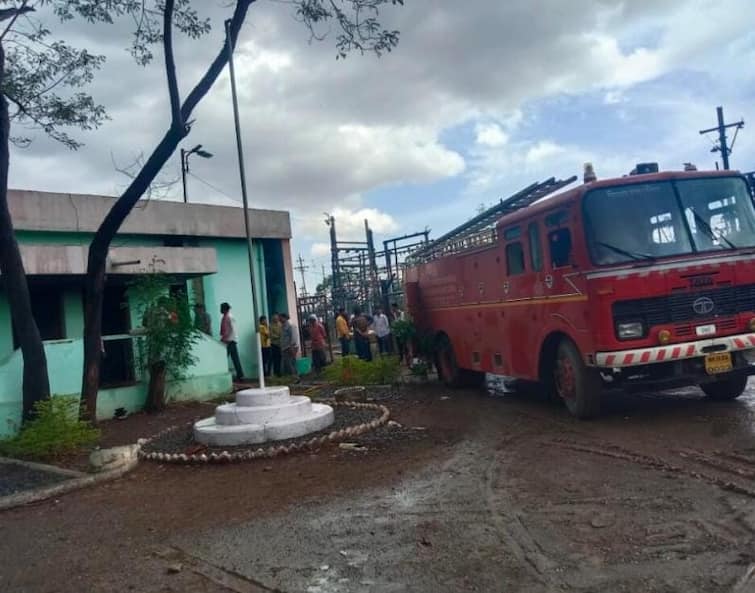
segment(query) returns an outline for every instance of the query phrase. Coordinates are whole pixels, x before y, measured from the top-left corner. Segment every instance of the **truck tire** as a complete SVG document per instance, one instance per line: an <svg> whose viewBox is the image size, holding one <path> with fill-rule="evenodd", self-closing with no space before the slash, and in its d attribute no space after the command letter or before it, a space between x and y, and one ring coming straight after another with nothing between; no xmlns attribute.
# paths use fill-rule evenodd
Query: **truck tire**
<svg viewBox="0 0 755 593"><path fill-rule="evenodd" d="M445 384L450 387L461 387L463 383L461 370L458 366L452 345L447 336L443 335L437 339L435 347L434 360L435 366L438 372L439 379Z"/></svg>
<svg viewBox="0 0 755 593"><path fill-rule="evenodd" d="M435 348L434 364L438 371L439 379L448 386L453 388L466 387L480 387L484 384L485 374L479 371L459 368L452 345L447 336L443 335L437 340Z"/></svg>
<svg viewBox="0 0 755 593"><path fill-rule="evenodd" d="M553 367L553 377L555 390L557 394L564 402L567 408L572 415L580 419L590 419L599 415L601 403L602 382L597 371L586 366L575 344L570 339L564 339L559 343Z"/></svg>
<svg viewBox="0 0 755 593"><path fill-rule="evenodd" d="M700 387L707 397L711 399L721 401L732 400L738 397L745 391L747 384L748 376L744 374L734 374L710 383L701 384Z"/></svg>

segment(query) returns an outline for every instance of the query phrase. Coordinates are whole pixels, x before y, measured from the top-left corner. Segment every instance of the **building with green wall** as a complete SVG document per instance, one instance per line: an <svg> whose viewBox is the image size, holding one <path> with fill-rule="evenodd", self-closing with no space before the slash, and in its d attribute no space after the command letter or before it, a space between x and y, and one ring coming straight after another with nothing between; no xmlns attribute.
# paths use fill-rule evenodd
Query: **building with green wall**
<svg viewBox="0 0 755 593"><path fill-rule="evenodd" d="M109 250L103 321L104 354L97 416L110 419L117 407L136 412L145 402L147 381L135 363L136 337L130 333L139 323L133 306L129 304L129 285L140 275L159 272L170 277L175 289L185 291L191 303L204 303L212 319L212 336L204 336L195 347L196 362L180 380L169 381L168 392L172 399L212 398L232 390L231 374L224 346L219 341L220 303L230 302L239 334L238 347L245 377L257 377L254 325L257 316L283 310L295 315L295 297L290 250L291 226L287 211L249 210L249 221L258 301L253 304L242 208L143 199L130 214ZM52 394L79 394L83 361L83 290L89 241L114 201L111 197L10 190L9 204L26 271L35 318L45 343ZM0 437L15 432L20 424L23 361L15 339L12 319L0 275Z"/></svg>

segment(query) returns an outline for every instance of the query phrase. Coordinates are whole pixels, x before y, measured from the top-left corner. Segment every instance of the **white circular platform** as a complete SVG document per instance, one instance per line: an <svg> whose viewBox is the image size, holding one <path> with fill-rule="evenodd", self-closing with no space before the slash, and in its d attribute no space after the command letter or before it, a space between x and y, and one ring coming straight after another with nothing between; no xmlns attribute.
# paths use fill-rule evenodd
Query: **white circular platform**
<svg viewBox="0 0 755 593"><path fill-rule="evenodd" d="M231 446L261 443L298 437L321 430L333 423L334 417L333 409L329 406L310 402L310 398L303 396L291 396L288 387L278 387L246 389L237 393L235 403L219 405L216 409L215 416L198 421L194 425L194 437L198 442L212 446Z"/></svg>

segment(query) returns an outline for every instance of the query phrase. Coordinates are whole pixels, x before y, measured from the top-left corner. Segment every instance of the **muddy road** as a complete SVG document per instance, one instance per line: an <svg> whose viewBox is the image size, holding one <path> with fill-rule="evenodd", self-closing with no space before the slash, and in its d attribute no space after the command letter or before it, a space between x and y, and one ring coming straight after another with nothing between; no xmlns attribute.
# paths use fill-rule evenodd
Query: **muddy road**
<svg viewBox="0 0 755 593"><path fill-rule="evenodd" d="M130 591L338 593L343 592L570 591L755 592L755 380L746 395L732 403L707 402L696 389L658 395L612 396L600 421L574 421L564 409L530 396L491 397L472 391L450 391L436 385L404 391L404 400L390 404L398 421L413 429L418 438L366 441L366 453L331 449L268 463L194 469L143 465L127 478L104 487L74 493L52 502L0 514L0 590L9 592Z"/></svg>

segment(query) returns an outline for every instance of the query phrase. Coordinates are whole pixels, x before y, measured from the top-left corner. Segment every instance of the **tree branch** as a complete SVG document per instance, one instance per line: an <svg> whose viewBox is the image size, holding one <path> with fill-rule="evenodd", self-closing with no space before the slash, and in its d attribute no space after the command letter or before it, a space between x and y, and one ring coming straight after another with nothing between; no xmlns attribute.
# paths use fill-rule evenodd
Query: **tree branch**
<svg viewBox="0 0 755 593"><path fill-rule="evenodd" d="M172 126L184 128L184 120L182 117L174 54L173 49L172 26L172 22L175 0L166 0L164 9L163 30L163 42L165 57L165 65L168 88L170 99Z"/></svg>
<svg viewBox="0 0 755 593"><path fill-rule="evenodd" d="M17 9L6 9L4 10L13 16L10 21L0 36L0 43L4 39L6 35L11 29L18 17L23 14L34 11L36 9L27 6L29 0L23 0L22 6Z"/></svg>
<svg viewBox="0 0 755 593"><path fill-rule="evenodd" d="M227 52L226 45L224 40L222 47L204 75L189 94L184 103L181 110L185 121L188 120L193 110L212 86L220 74L227 64ZM235 8L234 13L231 19L230 31L231 35L231 46L234 50L235 48L239 32L244 21L249 8L257 0L239 0Z"/></svg>
<svg viewBox="0 0 755 593"><path fill-rule="evenodd" d="M88 273L92 274L105 260L110 243L133 207L147 190L151 182L180 142L189 132L185 127L178 129L171 126L145 162L143 168L139 171L108 213L100 225L91 242L89 253ZM225 40L221 49L202 77L189 94L181 107L181 121L185 122L189 120L193 110L212 87L227 63L227 53ZM239 32L245 20L249 7L257 0L238 0L231 21L231 44L234 48Z"/></svg>

